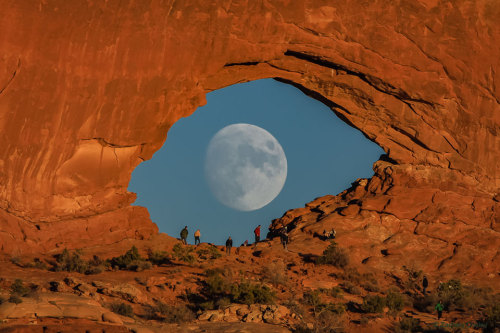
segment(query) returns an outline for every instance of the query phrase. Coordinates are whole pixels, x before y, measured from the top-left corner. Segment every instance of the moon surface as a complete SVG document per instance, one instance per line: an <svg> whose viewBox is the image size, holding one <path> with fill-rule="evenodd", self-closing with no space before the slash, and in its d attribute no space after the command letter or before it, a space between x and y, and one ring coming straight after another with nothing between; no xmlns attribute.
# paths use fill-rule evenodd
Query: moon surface
<svg viewBox="0 0 500 333"><path fill-rule="evenodd" d="M251 211L259 209L267 205L281 192L287 177L287 161L283 149L277 140L267 131L257 126L243 123L228 125L217 132L211 140L208 145L205 163L205 175L210 189L219 202L227 206L240 211Z"/></svg>

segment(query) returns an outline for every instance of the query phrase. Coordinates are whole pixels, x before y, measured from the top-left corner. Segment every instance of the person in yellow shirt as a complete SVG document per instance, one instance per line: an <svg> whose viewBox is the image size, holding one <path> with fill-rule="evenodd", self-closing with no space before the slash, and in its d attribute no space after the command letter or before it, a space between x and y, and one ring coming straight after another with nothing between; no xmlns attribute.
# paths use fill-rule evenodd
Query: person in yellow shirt
<svg viewBox="0 0 500 333"><path fill-rule="evenodd" d="M197 229L194 234L195 241L195 245L201 244L200 243L200 239L201 233L199 229Z"/></svg>

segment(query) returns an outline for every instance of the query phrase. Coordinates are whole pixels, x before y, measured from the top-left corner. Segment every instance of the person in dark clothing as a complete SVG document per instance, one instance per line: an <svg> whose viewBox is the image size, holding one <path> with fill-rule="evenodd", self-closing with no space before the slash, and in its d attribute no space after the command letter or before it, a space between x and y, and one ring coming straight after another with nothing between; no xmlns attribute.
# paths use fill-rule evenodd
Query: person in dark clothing
<svg viewBox="0 0 500 333"><path fill-rule="evenodd" d="M261 225L259 225L255 228L254 232L255 236L255 243L258 243L260 240L260 229Z"/></svg>
<svg viewBox="0 0 500 333"><path fill-rule="evenodd" d="M444 306L441 301L440 299L435 307L436 311L437 309L438 315L438 320L441 319L442 315L442 311L444 310Z"/></svg>
<svg viewBox="0 0 500 333"><path fill-rule="evenodd" d="M184 245L185 244L186 246L187 242L188 232L187 226L185 226L182 230L180 234L181 239Z"/></svg>
<svg viewBox="0 0 500 333"><path fill-rule="evenodd" d="M424 275L422 284L423 288L423 292L424 296L426 294L426 290L428 286L428 281L426 275L425 277Z"/></svg>
<svg viewBox="0 0 500 333"><path fill-rule="evenodd" d="M283 229L280 235L281 242L283 246L284 249L287 250L287 246L288 242L289 239L288 234L285 226L285 229Z"/></svg>
<svg viewBox="0 0 500 333"><path fill-rule="evenodd" d="M231 249L233 245L233 242L230 236L229 237L226 241L226 254L229 255L231 254Z"/></svg>

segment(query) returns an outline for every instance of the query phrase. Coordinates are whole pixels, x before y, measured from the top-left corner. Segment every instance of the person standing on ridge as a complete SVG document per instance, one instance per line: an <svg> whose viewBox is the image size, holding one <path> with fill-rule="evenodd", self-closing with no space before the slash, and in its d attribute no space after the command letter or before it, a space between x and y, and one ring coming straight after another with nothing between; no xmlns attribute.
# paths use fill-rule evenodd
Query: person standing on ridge
<svg viewBox="0 0 500 333"><path fill-rule="evenodd" d="M199 229L197 229L194 234L195 241L195 245L199 245L200 243L200 239L201 233Z"/></svg>
<svg viewBox="0 0 500 333"><path fill-rule="evenodd" d="M255 228L254 232L255 236L255 243L258 243L260 240L260 229L261 225L259 225Z"/></svg>
<svg viewBox="0 0 500 333"><path fill-rule="evenodd" d="M231 249L233 245L233 242L230 236L229 237L226 241L226 254L229 255L231 254Z"/></svg>
<svg viewBox="0 0 500 333"><path fill-rule="evenodd" d="M180 234L181 239L184 245L187 245L187 240L186 242L188 235L188 228L186 225L182 230Z"/></svg>
<svg viewBox="0 0 500 333"><path fill-rule="evenodd" d="M285 227L280 234L281 242L283 246L283 247L287 252L287 248L288 240L289 239L286 227Z"/></svg>
<svg viewBox="0 0 500 333"><path fill-rule="evenodd" d="M428 281L426 276L424 276L423 279L422 284L423 288L423 292L424 296L426 294L426 290L428 286Z"/></svg>

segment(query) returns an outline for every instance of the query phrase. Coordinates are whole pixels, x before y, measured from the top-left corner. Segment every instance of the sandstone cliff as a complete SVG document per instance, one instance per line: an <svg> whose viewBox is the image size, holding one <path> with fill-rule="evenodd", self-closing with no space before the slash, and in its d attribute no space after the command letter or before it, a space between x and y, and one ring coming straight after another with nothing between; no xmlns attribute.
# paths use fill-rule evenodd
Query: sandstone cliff
<svg viewBox="0 0 500 333"><path fill-rule="evenodd" d="M387 156L374 165L375 175L351 200L341 204L348 210L379 216L373 219L392 219L425 242L442 242L451 257L457 250L484 267L499 266L500 223L499 202L500 174L500 89L498 69L500 54L500 4L492 0L464 1L302 1L188 1L161 0L141 1L43 0L24 1L6 0L1 2L0 69L0 242L2 251L49 251L58 246L81 247L115 242L125 238L147 238L158 231L143 208L129 207L135 196L126 191L132 170L162 146L171 125L205 103L205 93L236 83L271 77L293 85L329 106L333 112L385 149ZM488 249L488 256L482 257L483 249Z"/></svg>

